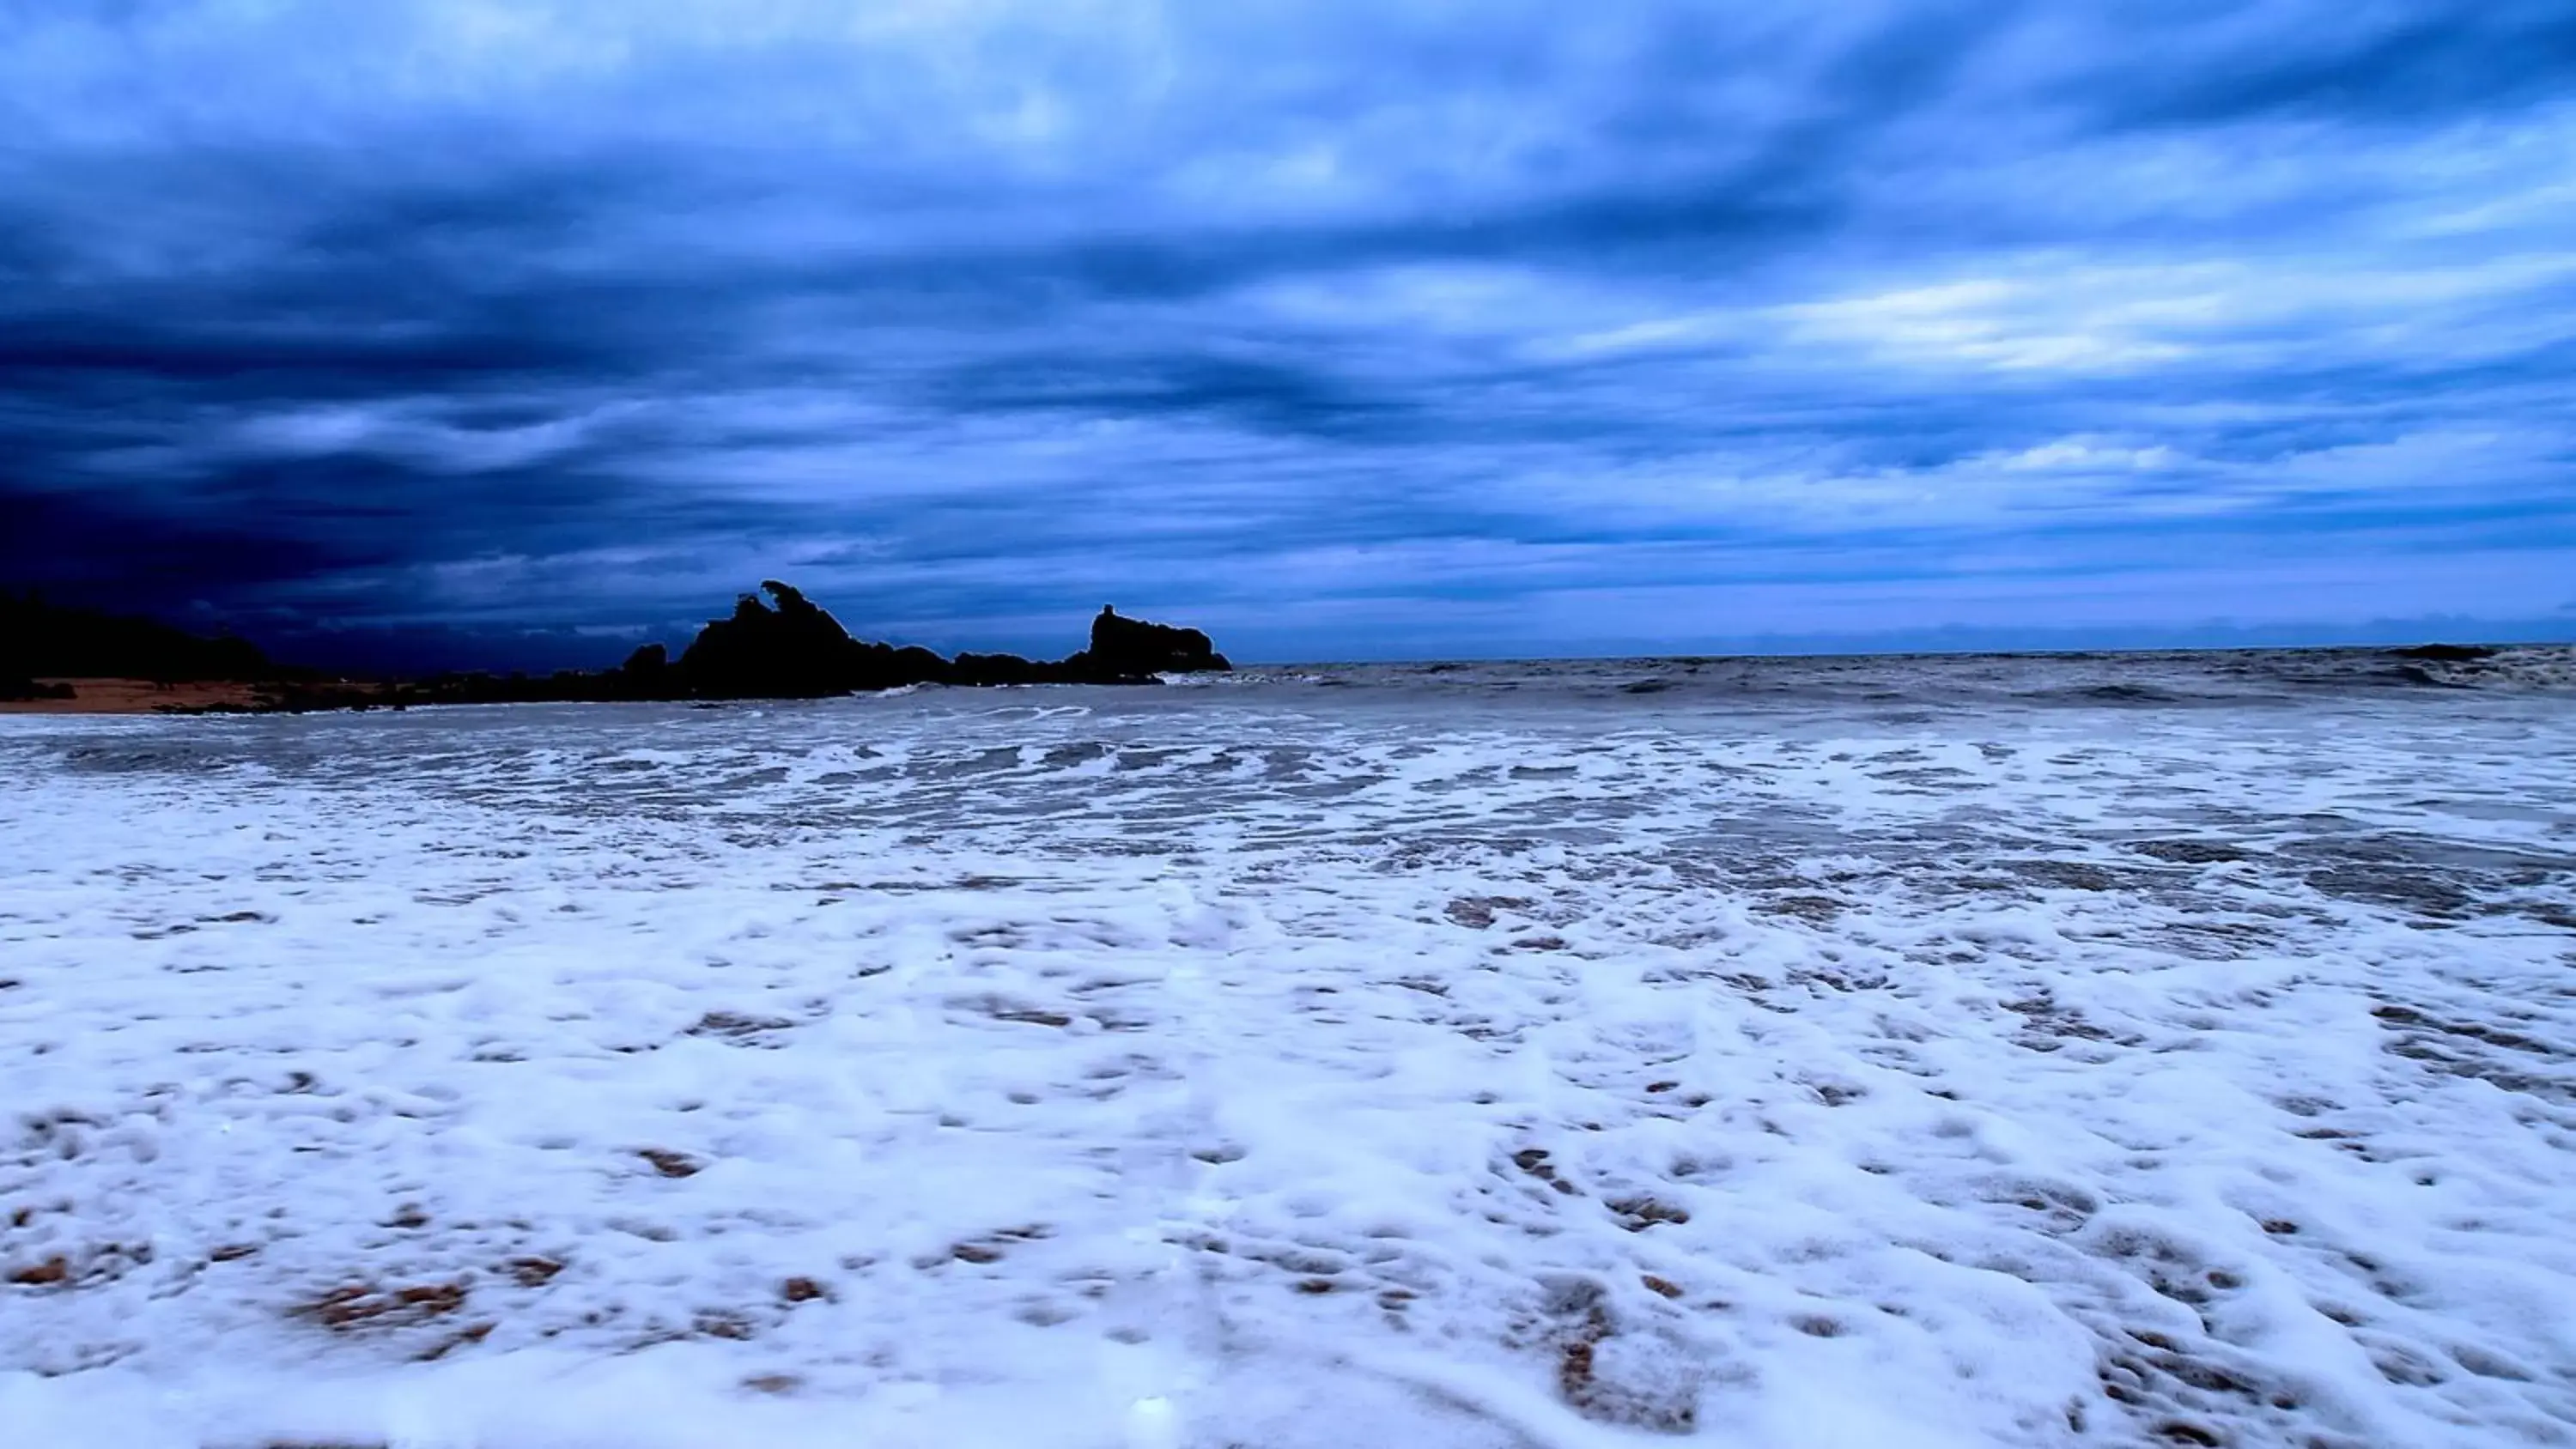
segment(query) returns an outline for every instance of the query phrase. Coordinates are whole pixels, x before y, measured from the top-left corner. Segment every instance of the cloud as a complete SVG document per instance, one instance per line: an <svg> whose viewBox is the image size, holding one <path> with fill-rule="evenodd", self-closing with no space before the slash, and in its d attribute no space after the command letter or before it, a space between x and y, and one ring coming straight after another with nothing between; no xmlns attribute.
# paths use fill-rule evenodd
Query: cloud
<svg viewBox="0 0 2576 1449"><path fill-rule="evenodd" d="M1760 583L1782 629L1914 624L2115 576L2141 611L2195 619L2217 559L2246 593L2297 589L2302 569L2380 571L2434 612L2527 608L2499 576L2424 561L2576 548L2576 269L2576 106L2562 92L2576 27L2550 3L2064 7L1923 1L1793 11L1641 4L1571 23L1539 3L705 3L132 0L0 9L0 575L270 621L636 629L718 607L735 586L788 570L852 621L992 646L1052 647L1012 631L1098 604L1308 622L1301 653L1350 652L1441 617L1451 646L1506 652L1561 600ZM2365 592L2309 590L2324 621L2370 606Z"/></svg>

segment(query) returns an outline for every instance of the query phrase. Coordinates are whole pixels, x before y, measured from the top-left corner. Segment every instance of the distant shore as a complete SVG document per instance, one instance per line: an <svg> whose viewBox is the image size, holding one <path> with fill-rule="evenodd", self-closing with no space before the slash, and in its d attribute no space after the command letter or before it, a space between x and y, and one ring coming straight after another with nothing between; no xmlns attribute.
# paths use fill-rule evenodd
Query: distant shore
<svg viewBox="0 0 2576 1449"><path fill-rule="evenodd" d="M1540 678L1632 695L1741 689L1745 670L1777 671L1810 664L1839 680L1861 665L2015 662L2094 668L2099 677L2031 689L2067 691L2098 701L2141 703L2202 696L2189 684L2155 673L2199 660L2241 660L2211 676L2223 695L2259 687L2304 694L2327 687L2576 690L2576 644L2431 644L2393 647L2331 646L2301 650L2120 651L2085 653L1638 657L1591 660L1430 661L1292 665L1263 669L1252 682L1344 683L1400 681L1474 690L1481 675L1518 666L1535 673L1496 686L1518 690ZM827 698L878 691L865 689L692 696L615 688L619 671L540 678L477 675L408 680L359 680L300 677L263 680L162 682L128 675L44 675L18 684L55 697L0 699L0 715L87 716L254 714L383 710L447 704L709 702L724 699ZM2262 662L2273 654L2308 662L2267 672ZM1783 685L1775 677L1752 697L1772 698ZM2002 701L2024 699L1999 683ZM1935 688L1935 676L1924 676L1915 687ZM1038 678L1028 683L1091 682Z"/></svg>
<svg viewBox="0 0 2576 1449"><path fill-rule="evenodd" d="M168 683L132 678L70 677L37 679L41 686L70 686L72 697L0 701L0 715L126 715L224 710L259 711L268 707L274 688L260 684L234 681L200 681Z"/></svg>
<svg viewBox="0 0 2576 1449"><path fill-rule="evenodd" d="M616 667L532 675L465 672L390 683L332 679L316 669L272 663L258 647L235 637L201 638L148 618L49 605L39 594L0 593L0 708L15 713L258 713L403 708L413 705L821 698L923 685L1155 684L1167 675L1227 671L1232 667L1203 631L1124 616L1108 605L1092 620L1087 646L1057 661L964 652L950 659L926 648L856 640L834 617L782 580L763 580L760 595L741 594L730 617L711 620L676 658L659 642L642 646Z"/></svg>

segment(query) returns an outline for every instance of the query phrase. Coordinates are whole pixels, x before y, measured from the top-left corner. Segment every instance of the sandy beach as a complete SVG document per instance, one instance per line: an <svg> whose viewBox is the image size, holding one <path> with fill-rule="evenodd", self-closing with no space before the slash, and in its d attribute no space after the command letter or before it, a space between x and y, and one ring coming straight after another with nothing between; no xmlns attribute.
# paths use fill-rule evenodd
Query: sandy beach
<svg viewBox="0 0 2576 1449"><path fill-rule="evenodd" d="M167 683L131 678L39 678L39 685L72 685L73 698L0 701L0 714L146 714L205 708L218 705L251 708L258 706L263 686L233 681Z"/></svg>

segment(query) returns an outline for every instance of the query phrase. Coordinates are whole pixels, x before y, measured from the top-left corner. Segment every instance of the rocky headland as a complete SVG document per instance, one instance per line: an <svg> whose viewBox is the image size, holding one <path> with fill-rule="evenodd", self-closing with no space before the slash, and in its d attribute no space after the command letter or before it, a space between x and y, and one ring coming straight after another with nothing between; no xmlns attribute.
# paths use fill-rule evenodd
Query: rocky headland
<svg viewBox="0 0 2576 1449"><path fill-rule="evenodd" d="M45 702L55 708L102 707L200 713L363 709L456 703L664 701L818 698L920 685L1153 684L1164 674L1228 670L1231 666L1202 631L1128 618L1105 606L1092 622L1088 646L1058 661L968 652L950 658L924 648L860 640L795 587L772 579L739 599L730 616L708 622L675 659L664 644L645 644L614 669L561 671L549 675L458 673L394 682L336 679L274 664L243 640L204 640L143 619L56 608L6 595L6 628L0 628L0 698Z"/></svg>

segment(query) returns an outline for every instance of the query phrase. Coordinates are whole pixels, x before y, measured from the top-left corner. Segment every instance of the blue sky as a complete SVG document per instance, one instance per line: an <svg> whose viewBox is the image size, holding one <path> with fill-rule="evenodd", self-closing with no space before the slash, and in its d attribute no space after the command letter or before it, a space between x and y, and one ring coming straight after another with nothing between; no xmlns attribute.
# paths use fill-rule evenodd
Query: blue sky
<svg viewBox="0 0 2576 1449"><path fill-rule="evenodd" d="M1090 3L761 3L757 0L0 0L0 576L357 654L376 646L605 661L639 633L671 637L765 575L793 579L862 633L940 645L1061 653L1099 602L1200 624L1249 658L1630 652L1951 642L2065 644L2576 634L2576 15L2564 0L2039 4Z"/></svg>

